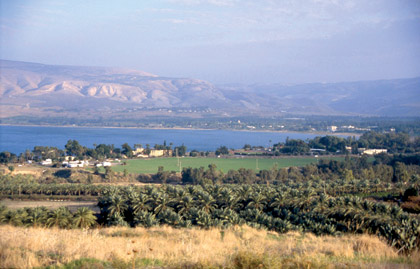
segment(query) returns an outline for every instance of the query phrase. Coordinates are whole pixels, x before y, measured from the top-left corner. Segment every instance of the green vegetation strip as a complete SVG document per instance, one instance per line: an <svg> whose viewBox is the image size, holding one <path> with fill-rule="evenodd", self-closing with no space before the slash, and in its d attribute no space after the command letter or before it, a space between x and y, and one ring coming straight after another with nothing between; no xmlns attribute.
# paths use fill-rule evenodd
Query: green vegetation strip
<svg viewBox="0 0 420 269"><path fill-rule="evenodd" d="M182 171L182 167L189 167L196 168L203 167L207 168L211 164L215 164L217 168L224 172L231 170L238 170L239 168L243 168L256 170L271 169L277 165L278 168L291 167L301 167L309 164L313 164L317 163L319 159L331 159L339 161L344 160L344 157L328 157L324 158L306 157L274 158L240 158L242 157L234 158L199 158L186 157L182 158L170 158L135 159L126 160L127 165L118 165L113 167L113 170L117 172L123 172L125 168L130 173L156 173L159 166L163 166L165 171L175 171L177 172Z"/></svg>

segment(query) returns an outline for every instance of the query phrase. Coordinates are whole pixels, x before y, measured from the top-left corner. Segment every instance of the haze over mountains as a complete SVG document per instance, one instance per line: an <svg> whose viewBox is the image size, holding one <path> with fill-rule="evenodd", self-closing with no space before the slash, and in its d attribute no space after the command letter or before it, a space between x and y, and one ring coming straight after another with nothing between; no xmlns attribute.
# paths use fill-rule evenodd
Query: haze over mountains
<svg viewBox="0 0 420 269"><path fill-rule="evenodd" d="M2 118L21 115L54 116L73 116L82 115L93 117L97 114L110 113L144 115L154 115L175 116L177 111L191 117L248 115L267 116L276 116L288 114L396 116L420 116L420 78L336 83L319 83L296 85L271 84L267 85L214 85L209 82L197 79L160 77L146 72L119 68L64 66L57 66L4 60L0 60L0 108Z"/></svg>

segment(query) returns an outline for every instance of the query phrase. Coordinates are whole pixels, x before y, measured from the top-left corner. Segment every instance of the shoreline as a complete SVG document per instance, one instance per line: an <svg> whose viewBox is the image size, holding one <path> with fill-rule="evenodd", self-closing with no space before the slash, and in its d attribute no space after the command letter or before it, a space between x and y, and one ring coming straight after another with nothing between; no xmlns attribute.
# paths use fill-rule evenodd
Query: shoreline
<svg viewBox="0 0 420 269"><path fill-rule="evenodd" d="M304 131L282 130L254 130L232 129L221 129L211 128L207 129L199 128L174 127L127 127L105 126L90 126L68 125L40 125L30 124L26 125L22 124L0 124L0 126L21 127L42 127L65 128L80 128L95 129L93 128L102 129L134 129L157 130L180 130L203 131L215 131L219 130L224 131L250 132L254 132L256 133L260 132L277 133L286 133L307 134L338 136L351 136L360 137L363 133L336 132L312 131Z"/></svg>

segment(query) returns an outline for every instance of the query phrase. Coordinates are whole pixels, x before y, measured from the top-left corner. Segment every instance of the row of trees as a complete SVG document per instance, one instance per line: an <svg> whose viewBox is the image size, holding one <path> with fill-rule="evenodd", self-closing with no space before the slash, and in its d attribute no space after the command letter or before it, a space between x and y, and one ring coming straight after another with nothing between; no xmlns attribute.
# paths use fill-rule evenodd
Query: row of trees
<svg viewBox="0 0 420 269"><path fill-rule="evenodd" d="M0 194L8 197L35 196L80 196L99 197L111 189L109 185L85 184L79 184L75 183L71 184L41 184L25 178L19 177L1 176L0 181ZM406 188L411 187L417 189L420 187L420 182L418 179L405 183L386 183L379 180L363 180L354 179L350 181L343 179L338 179L327 182L316 177L309 181L297 182L293 179L288 179L275 186L281 186L285 185L294 187L307 186L310 184L317 188L322 188L325 193L335 196L346 194L358 194L362 193L366 194L382 192L397 193L403 193ZM203 185L212 184L213 180L204 180L196 182L194 180L191 184Z"/></svg>
<svg viewBox="0 0 420 269"><path fill-rule="evenodd" d="M412 138L406 133L395 133L393 132L387 133L367 132L362 135L357 142L359 147L372 148L380 148L387 149L391 153L412 153L420 151L420 137L418 136Z"/></svg>
<svg viewBox="0 0 420 269"><path fill-rule="evenodd" d="M419 180L420 166L416 163L412 165L412 161L419 157L402 157L396 156L385 161L382 157L378 157L377 161L371 161L365 156L362 157L347 157L342 161L321 159L317 164L311 164L304 167L298 167L280 168L274 167L269 170L261 170L257 172L251 169L241 168L237 170L230 170L226 173L221 172L215 165L210 165L206 170L204 167L196 168L187 167L183 169L180 181L184 184L213 184L218 183L241 184L247 183L274 184L281 184L288 180L292 180L296 182L304 182L312 180L316 178L328 181L341 180L348 182L356 180L362 181L364 180L381 182L383 184L399 182L405 184L411 181L415 181ZM170 175L168 171L167 177L162 179L167 179Z"/></svg>
<svg viewBox="0 0 420 269"><path fill-rule="evenodd" d="M327 153L336 153L345 154L350 153L355 154L359 153L358 149L362 148L371 149L387 149L389 153L411 153L420 152L420 137L411 138L407 133L386 133L366 132L358 140L354 137L343 138L335 136L329 136L317 137L305 141L298 139L288 139L283 143L274 144L273 149L273 153L277 155L282 154L308 154L311 149L323 150L318 152L321 154L325 151Z"/></svg>
<svg viewBox="0 0 420 269"><path fill-rule="evenodd" d="M0 194L12 197L24 195L33 196L31 195L49 196L53 195L58 196L98 196L110 187L106 185L88 184L68 183L64 184L56 183L48 183L50 184L39 183L33 176L27 175L18 175L14 176L8 175L2 175L0 178Z"/></svg>
<svg viewBox="0 0 420 269"><path fill-rule="evenodd" d="M420 151L420 137L416 137L412 140L409 135L404 133L386 133L366 132L358 139L353 137L343 138L335 136L329 136L317 137L305 141L298 139L287 139L285 143L279 143L274 145L273 150L274 153L289 154L306 154L310 152L310 149L317 149L324 150L328 153L350 153L357 154L359 148L376 149L387 149L389 153L414 153Z"/></svg>
<svg viewBox="0 0 420 269"><path fill-rule="evenodd" d="M56 227L65 229L72 228L89 228L96 224L97 219L93 211L85 207L78 208L74 213L70 212L68 208L64 207L61 207L55 210L50 210L44 207L26 208L15 210L10 210L3 206L0 209L0 223L18 226L47 227Z"/></svg>

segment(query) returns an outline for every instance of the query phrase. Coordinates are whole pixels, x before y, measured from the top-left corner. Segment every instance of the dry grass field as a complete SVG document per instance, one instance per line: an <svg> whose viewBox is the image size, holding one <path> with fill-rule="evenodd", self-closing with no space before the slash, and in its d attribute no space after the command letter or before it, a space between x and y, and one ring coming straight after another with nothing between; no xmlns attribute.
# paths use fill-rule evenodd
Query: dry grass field
<svg viewBox="0 0 420 269"><path fill-rule="evenodd" d="M420 264L420 255L416 252L409 257L398 255L395 250L375 236L361 235L346 235L341 237L323 236L318 237L311 234L292 232L281 234L259 230L244 226L231 228L226 230L214 229L207 230L195 229L175 229L170 227L142 228L124 228L120 227L86 230L67 230L0 226L0 268L60 267L67 268L139 268L143 267L152 268L337 268L349 267L376 268L418 268Z"/></svg>

